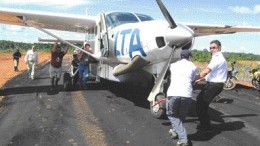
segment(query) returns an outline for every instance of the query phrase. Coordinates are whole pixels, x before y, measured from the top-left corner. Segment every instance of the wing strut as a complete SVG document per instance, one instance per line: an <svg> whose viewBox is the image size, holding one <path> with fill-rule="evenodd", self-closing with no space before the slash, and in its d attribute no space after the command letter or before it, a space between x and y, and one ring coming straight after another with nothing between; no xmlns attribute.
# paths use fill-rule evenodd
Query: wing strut
<svg viewBox="0 0 260 146"><path fill-rule="evenodd" d="M59 40L64 43L69 45L70 46L80 50L89 55L98 60L98 57L97 57L81 48L71 43L70 42L63 39L48 31L40 27L36 26L32 24L28 21L25 21L25 23L29 26L33 27L51 36Z"/></svg>
<svg viewBox="0 0 260 146"><path fill-rule="evenodd" d="M147 100L151 102L153 101L154 103L156 95L159 93L160 93L161 88L164 78L164 77L166 73L172 58L176 48L176 45L175 47L174 45L171 53L160 74L156 81L156 82L153 88L152 87L152 91L151 91Z"/></svg>

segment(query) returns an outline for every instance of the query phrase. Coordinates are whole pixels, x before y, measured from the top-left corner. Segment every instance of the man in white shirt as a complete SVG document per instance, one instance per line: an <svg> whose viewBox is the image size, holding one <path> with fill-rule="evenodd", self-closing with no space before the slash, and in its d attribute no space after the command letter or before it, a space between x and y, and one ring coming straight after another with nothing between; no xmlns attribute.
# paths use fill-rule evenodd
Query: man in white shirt
<svg viewBox="0 0 260 146"><path fill-rule="evenodd" d="M200 123L197 127L198 130L202 131L206 131L211 130L211 126L210 119L208 113L208 111L209 105L214 98L219 94L220 94L223 89L224 83L226 81L227 75L227 63L222 53L221 52L221 45L220 41L216 40L214 40L210 42L210 50L212 57L209 64L208 65L197 77L197 81L203 79L201 78L205 78L206 82L205 86L203 88L197 97L196 102L196 109L197 113Z"/></svg>
<svg viewBox="0 0 260 146"><path fill-rule="evenodd" d="M169 132L172 136L172 138L178 138L177 146L184 146L188 145L187 133L185 128L182 123L184 121L189 109L192 100L193 84L196 78L197 71L197 67L191 62L192 55L190 51L188 50L182 50L181 55L181 60L178 61L170 65L170 73L171 71L170 80L170 85L167 91L166 109L166 113L171 123L172 127L173 128L169 130Z"/></svg>
<svg viewBox="0 0 260 146"><path fill-rule="evenodd" d="M33 80L35 79L35 71L36 67L38 64L38 54L36 50L34 44L31 49L27 51L27 52L24 59L27 66L27 67L29 74L29 78Z"/></svg>

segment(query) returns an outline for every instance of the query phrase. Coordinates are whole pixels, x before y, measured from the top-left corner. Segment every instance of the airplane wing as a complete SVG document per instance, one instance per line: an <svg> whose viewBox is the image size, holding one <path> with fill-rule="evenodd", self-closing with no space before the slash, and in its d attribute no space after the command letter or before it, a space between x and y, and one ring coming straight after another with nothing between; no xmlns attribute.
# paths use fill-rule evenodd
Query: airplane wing
<svg viewBox="0 0 260 146"><path fill-rule="evenodd" d="M21 10L5 8L0 8L0 23L15 25L24 26L30 26L29 23L35 26L43 28L59 30L75 32L79 32L83 33L87 31L89 29L94 28L96 24L96 20L95 17L89 16L79 15L63 14L44 12L35 11Z"/></svg>
<svg viewBox="0 0 260 146"><path fill-rule="evenodd" d="M255 27L237 26L221 25L217 25L201 24L189 23L185 23L183 24L189 27L194 31L195 37L198 36L212 35L221 34L230 34L238 32L260 32L260 27Z"/></svg>

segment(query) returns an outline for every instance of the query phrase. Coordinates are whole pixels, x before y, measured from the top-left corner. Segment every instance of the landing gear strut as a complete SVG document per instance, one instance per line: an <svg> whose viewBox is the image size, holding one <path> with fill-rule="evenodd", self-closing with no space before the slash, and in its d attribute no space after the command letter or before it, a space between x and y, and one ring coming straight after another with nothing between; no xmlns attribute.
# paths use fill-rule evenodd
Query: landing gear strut
<svg viewBox="0 0 260 146"><path fill-rule="evenodd" d="M166 107L165 102L166 101L165 91L164 92L165 87L164 86L168 79L169 79L167 74L166 76L166 73L173 55L176 48L177 47L173 46L173 49L167 61L165 63L164 61L163 67L160 71L159 77L158 75L155 80L156 81L155 84L152 89L147 100L150 101L150 109L152 116L154 116L156 118L161 118L164 116L165 116L166 111ZM159 67L163 64L158 64L157 68L158 67Z"/></svg>

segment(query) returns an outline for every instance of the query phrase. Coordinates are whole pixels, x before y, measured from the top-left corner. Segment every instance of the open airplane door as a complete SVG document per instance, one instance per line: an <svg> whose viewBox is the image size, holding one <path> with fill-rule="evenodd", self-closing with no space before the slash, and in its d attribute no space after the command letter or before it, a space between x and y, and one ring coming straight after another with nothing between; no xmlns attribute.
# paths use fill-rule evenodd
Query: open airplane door
<svg viewBox="0 0 260 146"><path fill-rule="evenodd" d="M100 24L99 24L101 32L100 30L100 46L101 56L104 57L109 57L109 46L108 33L106 23L105 14L103 13L100 15L101 19Z"/></svg>
<svg viewBox="0 0 260 146"><path fill-rule="evenodd" d="M103 60L107 59L109 56L109 44L108 33L106 24L105 13L101 13L100 16L100 20L97 25L97 37L98 45L95 47L98 47L100 52L100 60L97 66L96 81L100 81L100 77L105 79L108 78L109 78L109 70L108 66L103 64Z"/></svg>

